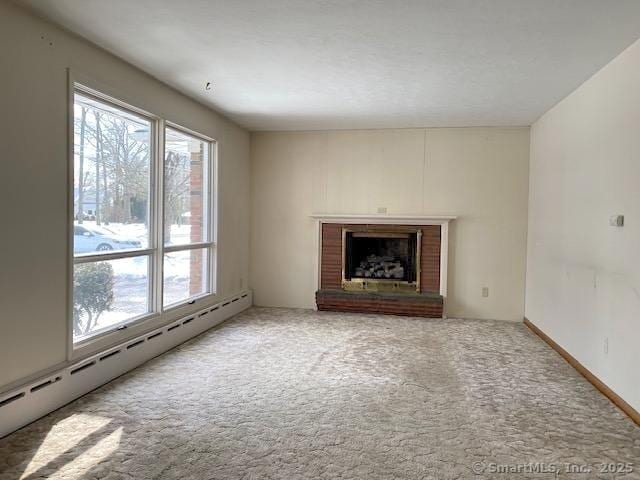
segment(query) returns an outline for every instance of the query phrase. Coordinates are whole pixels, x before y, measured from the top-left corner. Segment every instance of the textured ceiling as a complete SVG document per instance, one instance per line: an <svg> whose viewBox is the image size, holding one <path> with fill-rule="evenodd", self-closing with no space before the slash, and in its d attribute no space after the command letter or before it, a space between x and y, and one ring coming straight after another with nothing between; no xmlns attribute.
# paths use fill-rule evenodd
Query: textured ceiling
<svg viewBox="0 0 640 480"><path fill-rule="evenodd" d="M251 130L291 130L428 126L528 125L640 37L640 1L636 0L284 0L81 0L20 0L22 4L99 45L167 83L219 111ZM214 83L213 91L204 90L208 80Z"/></svg>

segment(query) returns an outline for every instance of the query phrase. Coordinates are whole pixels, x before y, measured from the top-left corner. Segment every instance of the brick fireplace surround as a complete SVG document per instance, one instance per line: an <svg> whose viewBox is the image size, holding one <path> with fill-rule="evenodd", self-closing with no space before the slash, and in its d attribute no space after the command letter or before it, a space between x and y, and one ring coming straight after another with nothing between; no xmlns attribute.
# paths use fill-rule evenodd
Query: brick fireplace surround
<svg viewBox="0 0 640 480"><path fill-rule="evenodd" d="M395 219L387 217L371 217L317 216L319 223L319 288L316 294L316 303L318 310L372 313L439 318L444 317L444 302L446 295L446 263L448 232L448 222L456 217L430 217L429 224L409 223L413 220L420 220L424 221L424 217L398 217L398 223L391 223ZM414 293L398 292L360 291L344 290L342 283L343 228L371 232L401 232L409 228L421 230L420 281L419 290ZM353 219L358 223L350 223Z"/></svg>

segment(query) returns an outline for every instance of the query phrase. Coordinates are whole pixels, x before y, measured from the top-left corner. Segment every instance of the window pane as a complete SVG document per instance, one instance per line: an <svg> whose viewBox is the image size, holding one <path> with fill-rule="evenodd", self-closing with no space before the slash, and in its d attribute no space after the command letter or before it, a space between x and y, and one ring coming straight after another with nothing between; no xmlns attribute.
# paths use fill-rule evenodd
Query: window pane
<svg viewBox="0 0 640 480"><path fill-rule="evenodd" d="M73 306L74 330L74 339L89 336L149 312L149 256L144 256L79 264L74 265Z"/></svg>
<svg viewBox="0 0 640 480"><path fill-rule="evenodd" d="M164 301L165 306L177 303L187 299L207 292L207 277L206 273L207 269L208 249L192 249L169 253L164 255L164 285L163 289Z"/></svg>
<svg viewBox="0 0 640 480"><path fill-rule="evenodd" d="M165 132L164 193L164 205L165 227L164 237L166 245L181 245L199 242L208 240L206 219L207 211L206 193L208 189L207 182L207 169L209 149L208 143L194 137L172 129L167 128Z"/></svg>
<svg viewBox="0 0 640 480"><path fill-rule="evenodd" d="M75 225L73 241L75 254L147 247L149 235L148 229L151 157L151 122L127 111L76 93L74 97L74 215Z"/></svg>

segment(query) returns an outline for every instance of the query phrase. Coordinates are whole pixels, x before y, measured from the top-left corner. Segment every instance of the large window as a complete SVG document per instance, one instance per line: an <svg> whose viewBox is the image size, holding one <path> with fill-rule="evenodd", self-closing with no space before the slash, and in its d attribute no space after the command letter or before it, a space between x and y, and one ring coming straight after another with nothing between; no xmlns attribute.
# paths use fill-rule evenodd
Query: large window
<svg viewBox="0 0 640 480"><path fill-rule="evenodd" d="M212 292L214 245L213 241L212 142L176 127L165 127L163 120L151 117L76 85L73 110L74 145L73 152L73 335L76 342L161 313L166 308L190 302L198 297Z"/></svg>

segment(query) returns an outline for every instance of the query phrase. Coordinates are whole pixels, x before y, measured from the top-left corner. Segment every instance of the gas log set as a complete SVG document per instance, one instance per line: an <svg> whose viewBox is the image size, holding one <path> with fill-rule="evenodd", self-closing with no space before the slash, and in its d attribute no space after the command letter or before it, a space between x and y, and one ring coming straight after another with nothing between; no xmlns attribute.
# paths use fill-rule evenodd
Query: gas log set
<svg viewBox="0 0 640 480"><path fill-rule="evenodd" d="M369 255L359 263L354 272L356 277L365 278L394 279L403 279L405 275L405 269L401 262L392 256L387 256Z"/></svg>

